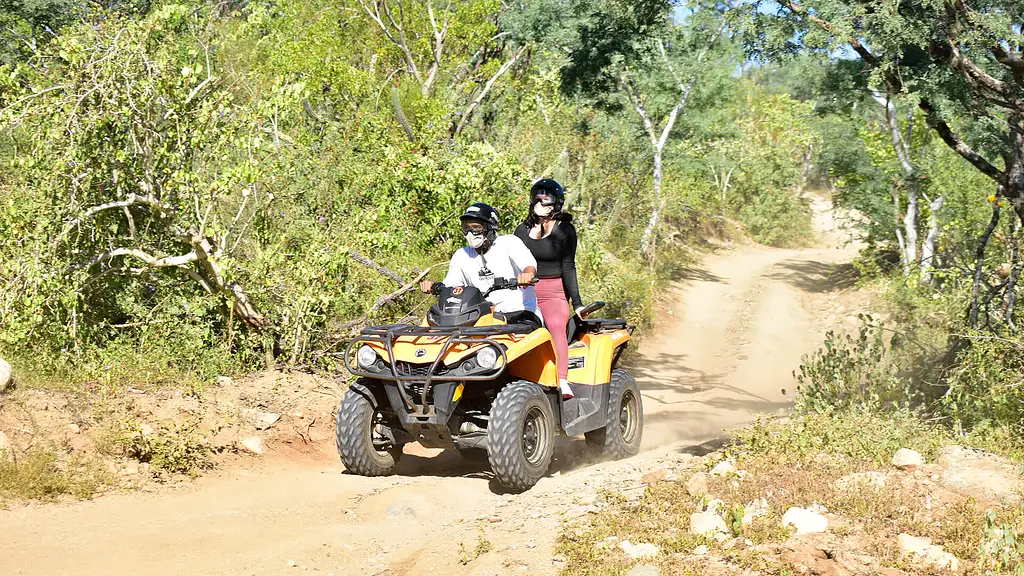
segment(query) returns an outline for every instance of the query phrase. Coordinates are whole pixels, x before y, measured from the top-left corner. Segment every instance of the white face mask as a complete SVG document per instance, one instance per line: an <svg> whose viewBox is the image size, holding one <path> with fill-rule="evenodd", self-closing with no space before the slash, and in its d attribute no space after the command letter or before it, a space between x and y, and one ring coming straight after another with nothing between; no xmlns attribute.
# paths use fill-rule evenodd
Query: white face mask
<svg viewBox="0 0 1024 576"><path fill-rule="evenodd" d="M539 217L546 217L550 216L553 212L554 208L553 206L545 206L538 202L534 207L534 213Z"/></svg>
<svg viewBox="0 0 1024 576"><path fill-rule="evenodd" d="M467 244L471 247L475 249L479 248L485 243L486 239L486 235L476 235L466 232L466 238Z"/></svg>

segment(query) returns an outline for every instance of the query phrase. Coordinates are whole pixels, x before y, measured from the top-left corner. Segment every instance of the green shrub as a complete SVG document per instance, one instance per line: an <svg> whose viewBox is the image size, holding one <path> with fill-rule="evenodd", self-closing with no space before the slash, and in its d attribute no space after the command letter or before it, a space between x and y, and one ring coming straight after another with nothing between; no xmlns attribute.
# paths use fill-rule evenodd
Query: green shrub
<svg viewBox="0 0 1024 576"><path fill-rule="evenodd" d="M885 340L885 331L882 326L872 324L873 320L870 316L860 315L862 325L856 338L846 334L840 335L833 331L827 332L823 348L804 358L795 376L798 383L795 403L798 411L825 412L835 409L844 409L861 406L874 407L892 407L907 406L913 398L908 380L899 375Z"/></svg>
<svg viewBox="0 0 1024 576"><path fill-rule="evenodd" d="M792 247L806 245L812 234L812 226L809 210L801 201L785 191L777 189L768 189L762 191L744 204L739 211L739 218L752 238L762 244L780 247Z"/></svg>

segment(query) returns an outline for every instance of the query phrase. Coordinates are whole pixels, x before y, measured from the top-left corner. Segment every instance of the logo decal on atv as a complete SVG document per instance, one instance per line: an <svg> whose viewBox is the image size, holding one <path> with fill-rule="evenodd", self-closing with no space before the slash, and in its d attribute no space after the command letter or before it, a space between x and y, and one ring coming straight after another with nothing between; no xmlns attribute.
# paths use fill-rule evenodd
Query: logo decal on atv
<svg viewBox="0 0 1024 576"><path fill-rule="evenodd" d="M453 290L453 295L459 295L463 293L463 287L455 287Z"/></svg>
<svg viewBox="0 0 1024 576"><path fill-rule="evenodd" d="M568 369L571 370L580 369L584 367L586 358L585 356L577 356L575 357L570 357L568 361Z"/></svg>
<svg viewBox="0 0 1024 576"><path fill-rule="evenodd" d="M416 348L414 355L418 358L424 357L426 354L426 349L424 348L418 348L417 350Z"/></svg>

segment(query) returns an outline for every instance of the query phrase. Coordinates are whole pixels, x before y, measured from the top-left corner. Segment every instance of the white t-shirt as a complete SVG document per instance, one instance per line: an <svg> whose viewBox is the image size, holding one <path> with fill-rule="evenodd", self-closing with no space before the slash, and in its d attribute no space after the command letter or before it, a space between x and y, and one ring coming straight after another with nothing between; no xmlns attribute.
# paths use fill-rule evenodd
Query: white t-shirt
<svg viewBox="0 0 1024 576"><path fill-rule="evenodd" d="M444 286L473 286L484 292L492 287L494 278L515 279L526 267L537 267L535 258L520 238L513 235L503 235L497 237L487 253L482 256L474 249L467 246L454 253L451 259L447 275L443 281ZM486 299L494 304L496 312L509 313L527 310L542 318L537 302L536 294L532 285L524 288L499 290L492 292ZM492 274L482 276L481 272L485 266Z"/></svg>

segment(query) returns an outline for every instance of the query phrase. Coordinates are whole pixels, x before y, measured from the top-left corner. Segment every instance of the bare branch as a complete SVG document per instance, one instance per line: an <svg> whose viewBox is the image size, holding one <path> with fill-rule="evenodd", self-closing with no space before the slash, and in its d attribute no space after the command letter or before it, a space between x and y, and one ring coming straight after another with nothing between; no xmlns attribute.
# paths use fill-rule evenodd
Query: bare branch
<svg viewBox="0 0 1024 576"><path fill-rule="evenodd" d="M148 253L136 248L118 248L98 255L89 260L85 265L88 266L104 261L109 261L115 258L125 256L130 256L146 263L149 268L159 268L182 267L186 265L199 260L200 256L194 251L184 255L178 256L167 256L158 258Z"/></svg>
<svg viewBox="0 0 1024 576"><path fill-rule="evenodd" d="M58 85L40 91L24 97L17 100L0 110L0 115L22 103L36 98L49 92L65 89L66 85Z"/></svg>
<svg viewBox="0 0 1024 576"><path fill-rule="evenodd" d="M831 23L806 11L799 5L791 0L776 0L782 5L786 7L795 14L800 15L806 18L811 22L819 26L827 32L833 32L833 27ZM850 45L862 58L866 62L872 65L877 65L879 62L877 58L867 50L859 40L851 36L847 41Z"/></svg>
<svg viewBox="0 0 1024 576"><path fill-rule="evenodd" d="M369 258L359 252L350 249L349 254L350 258L376 271L392 280L401 286L403 284L403 280L401 276L395 272L385 267L378 264Z"/></svg>
<svg viewBox="0 0 1024 576"><path fill-rule="evenodd" d="M663 41L659 38L657 41L658 47L663 60L673 77L676 81L681 91L683 91L684 84L680 77L675 70L670 61L665 50Z"/></svg>
<svg viewBox="0 0 1024 576"><path fill-rule="evenodd" d="M961 53L956 43L956 35L950 30L947 40L951 54L951 64L963 73L968 82L983 94L987 92L998 94L1000 98L986 98L997 105L1008 108L1015 109L1024 108L1024 102L1016 96L1015 89L1004 82L995 78L989 74L972 60Z"/></svg>
<svg viewBox="0 0 1024 576"><path fill-rule="evenodd" d="M366 12L392 43L396 45L402 52L405 58L409 71L420 84L424 84L424 81L420 73L410 49L401 24L394 19L388 6L386 0L373 0L373 10L371 10L365 0L357 0ZM388 25L384 21L380 13L380 8L382 4L386 15L390 23L398 34L398 38L394 35Z"/></svg>
<svg viewBox="0 0 1024 576"><path fill-rule="evenodd" d="M653 146L657 149L658 140L650 119L643 104L639 94L631 84L624 73L621 79L621 83L627 95L641 119L644 127L651 140Z"/></svg>
<svg viewBox="0 0 1024 576"><path fill-rule="evenodd" d="M952 148L962 157L972 164L980 171L994 180L1001 183L1004 177L1003 173L982 157L963 141L963 139L956 135L945 121L941 119L928 100L922 99L918 106L927 113L929 123L936 131L946 144Z"/></svg>
<svg viewBox="0 0 1024 576"><path fill-rule="evenodd" d="M493 87L496 81L510 69L521 57L525 53L527 46L523 45L520 49L513 57L502 65L488 81L480 92L470 103L464 111L456 128L454 134L460 134L475 109L487 95Z"/></svg>
<svg viewBox="0 0 1024 576"><path fill-rule="evenodd" d="M421 280L427 276L432 270L446 263L442 262L433 265L423 270L413 279L407 283L402 284L400 288L393 292L379 298L360 318L349 321L339 327L339 330L343 332L344 336L333 343L326 348L328 350L333 348L343 341L352 329L363 324L369 319L370 315L382 307L404 295L415 290Z"/></svg>
<svg viewBox="0 0 1024 576"><path fill-rule="evenodd" d="M125 208L135 205L147 205L161 213L168 213L172 211L161 202L151 195L142 196L132 193L123 200L111 202L95 206L88 209L78 218L68 223L63 230L54 240L54 244L61 242L72 230L78 226L85 220L94 216L100 212L111 209L120 208Z"/></svg>
<svg viewBox="0 0 1024 576"><path fill-rule="evenodd" d="M450 18L451 0L448 0L442 19L440 30L439 28L434 13L432 4L434 0L427 0L427 9L433 35L432 45L432 56L433 60L427 74L427 78L423 84L423 92L424 96L428 95L430 90L436 79L440 69L442 56L450 22Z"/></svg>
<svg viewBox="0 0 1024 576"><path fill-rule="evenodd" d="M871 90L871 97L885 110L886 124L890 131L890 135L893 145L894 150L900 163L905 175L910 175L914 172L909 156L909 147L906 139L900 130L895 108L888 94L883 95L876 90ZM908 133L911 128L908 124Z"/></svg>

